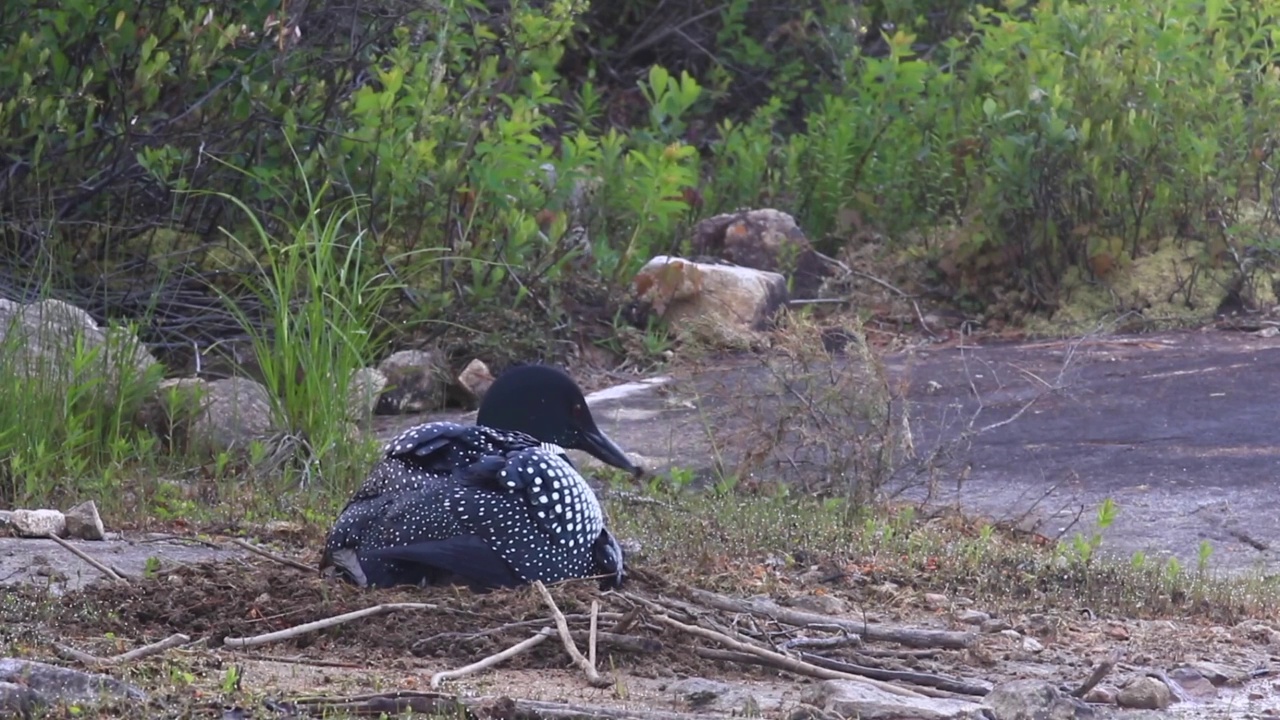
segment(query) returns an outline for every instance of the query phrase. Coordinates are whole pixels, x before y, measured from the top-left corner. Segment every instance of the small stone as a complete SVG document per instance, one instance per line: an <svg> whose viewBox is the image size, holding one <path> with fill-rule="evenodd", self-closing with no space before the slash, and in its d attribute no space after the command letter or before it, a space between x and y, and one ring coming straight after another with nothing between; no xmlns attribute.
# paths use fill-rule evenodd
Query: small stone
<svg viewBox="0 0 1280 720"><path fill-rule="evenodd" d="M89 541L100 541L105 539L105 529L94 500L89 500L78 504L66 511L65 516L65 531L67 536Z"/></svg>
<svg viewBox="0 0 1280 720"><path fill-rule="evenodd" d="M19 509L13 511L10 518L10 527L14 534L20 537L35 538L51 535L63 536L66 531L66 518L60 511L49 509Z"/></svg>
<svg viewBox="0 0 1280 720"><path fill-rule="evenodd" d="M1144 676L1136 678L1120 690L1116 698L1117 704L1121 707L1133 709L1162 710L1166 708L1172 703L1172 692L1166 684L1158 679Z"/></svg>
<svg viewBox="0 0 1280 720"><path fill-rule="evenodd" d="M1130 636L1130 632L1123 624L1113 623L1107 626L1106 634L1113 639L1120 640L1127 640Z"/></svg>
<svg viewBox="0 0 1280 720"><path fill-rule="evenodd" d="M1011 630L1011 625L1008 620L1001 618L991 618L982 622L980 628L983 633L988 634L1002 633L1007 630Z"/></svg>
<svg viewBox="0 0 1280 720"><path fill-rule="evenodd" d="M953 615L954 619L958 622L969 625L979 625L990 619L990 614L981 611L970 609L958 610Z"/></svg>
<svg viewBox="0 0 1280 720"><path fill-rule="evenodd" d="M1007 639L1018 642L1023 638L1022 634L1016 630L1012 629L1001 630L998 634Z"/></svg>
<svg viewBox="0 0 1280 720"><path fill-rule="evenodd" d="M759 340L758 332L768 327L775 312L784 305L788 294L786 278L780 274L738 266L693 262L679 257L657 256L640 269L632 282L634 307L644 309L666 322L678 336L696 338L720 347L748 347ZM640 321L649 313L642 312L635 320Z"/></svg>
<svg viewBox="0 0 1280 720"><path fill-rule="evenodd" d="M1112 705L1116 703L1116 697L1118 693L1118 689L1112 686L1105 685L1101 685L1093 688L1085 695L1084 700L1089 703Z"/></svg>
<svg viewBox="0 0 1280 720"><path fill-rule="evenodd" d="M377 405L378 400L388 383L388 379L380 370L370 367L362 367L353 371L348 384L348 419L357 423L365 423L369 421Z"/></svg>
<svg viewBox="0 0 1280 720"><path fill-rule="evenodd" d="M1247 673L1223 664L1207 661L1196 661L1188 664L1188 667L1192 668L1216 687L1238 684L1247 678Z"/></svg>
<svg viewBox="0 0 1280 720"><path fill-rule="evenodd" d="M12 511L0 510L0 529L5 529L11 524Z"/></svg>
<svg viewBox="0 0 1280 720"><path fill-rule="evenodd" d="M1022 638L1022 649L1027 652L1035 654L1044 651L1044 644L1032 637L1026 636Z"/></svg>
<svg viewBox="0 0 1280 720"><path fill-rule="evenodd" d="M1097 714L1088 704L1064 693L1049 681L1030 679L1020 679L998 684L983 700L991 711L990 715L1001 720L1068 720L1074 718L1080 719L1093 717Z"/></svg>
<svg viewBox="0 0 1280 720"><path fill-rule="evenodd" d="M826 594L812 594L797 598L792 602L796 607L827 615L838 615L846 612L847 608L843 600L832 595Z"/></svg>
<svg viewBox="0 0 1280 720"><path fill-rule="evenodd" d="M962 596L957 596L952 600L952 604L957 607L972 607L976 602L970 598Z"/></svg>
<svg viewBox="0 0 1280 720"><path fill-rule="evenodd" d="M949 598L945 595L937 593L926 593L923 597L924 605L931 609L944 609L950 605Z"/></svg>
<svg viewBox="0 0 1280 720"><path fill-rule="evenodd" d="M1219 692L1213 683L1194 668L1187 666L1182 666L1169 671L1168 675L1170 679L1178 684L1187 695L1200 700L1207 700L1215 698Z"/></svg>
<svg viewBox="0 0 1280 720"><path fill-rule="evenodd" d="M871 588L872 592L883 597L891 597L897 594L900 590L900 586L894 583L887 581Z"/></svg>
<svg viewBox="0 0 1280 720"><path fill-rule="evenodd" d="M485 395L495 380L489 368L484 362L477 358L471 360L457 377L458 383L479 402Z"/></svg>
<svg viewBox="0 0 1280 720"><path fill-rule="evenodd" d="M827 680L812 685L803 691L800 701L828 713L845 718L889 718L947 720L977 720L986 716L983 706L969 701L945 698L913 697L899 696L863 683L844 680Z"/></svg>

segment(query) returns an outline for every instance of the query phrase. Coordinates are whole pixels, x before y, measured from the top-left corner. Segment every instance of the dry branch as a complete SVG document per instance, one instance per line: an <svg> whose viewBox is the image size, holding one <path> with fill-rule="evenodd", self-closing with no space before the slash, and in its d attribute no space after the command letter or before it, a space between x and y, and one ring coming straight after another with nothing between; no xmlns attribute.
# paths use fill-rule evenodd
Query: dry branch
<svg viewBox="0 0 1280 720"><path fill-rule="evenodd" d="M1119 650L1113 650L1108 656L1096 665L1086 680L1079 686L1070 692L1073 697L1082 698L1106 677L1120 660L1121 654Z"/></svg>
<svg viewBox="0 0 1280 720"><path fill-rule="evenodd" d="M541 581L535 581L533 584L552 613L565 649L574 662L584 673L589 683L595 687L608 687L613 684L612 680L602 677L596 668L577 648L570 631L565 617L556 604L554 599Z"/></svg>
<svg viewBox="0 0 1280 720"><path fill-rule="evenodd" d="M442 671L433 675L430 682L433 689L437 689L444 681L463 677L481 671L520 654L538 645L555 633L554 629L548 627L542 629L536 634L509 648L458 669Z"/></svg>
<svg viewBox="0 0 1280 720"><path fill-rule="evenodd" d="M653 619L682 632L713 641L747 656L753 656L763 661L754 664L763 664L798 674L823 679L838 679L851 680L873 686L885 692L904 697L918 697L925 694L886 683L846 673L830 670L769 650L763 649L716 631L679 622L665 615L655 615Z"/></svg>
<svg viewBox="0 0 1280 720"><path fill-rule="evenodd" d="M93 567L106 577L117 582L128 583L128 579L65 540L53 534L48 534L44 536L53 541L69 552L75 555Z"/></svg>
<svg viewBox="0 0 1280 720"><path fill-rule="evenodd" d="M406 691L393 693L345 697L304 697L276 705L304 711L314 716L330 717L340 713L355 715L398 715L411 711L441 717L475 717L502 718L509 720L696 720L707 716L669 711L604 707L496 697L457 697L436 693Z"/></svg>
<svg viewBox="0 0 1280 720"><path fill-rule="evenodd" d="M271 643L296 637L315 631L324 629L360 619L390 612L405 610L438 610L438 605L426 603L390 603L375 606L307 623L282 630L255 636L240 638L225 638L222 643L228 647L249 647Z"/></svg>
<svg viewBox="0 0 1280 720"><path fill-rule="evenodd" d="M737 599L697 589L690 589L691 596L700 602L723 611L754 614L797 626L830 626L861 636L864 640L892 642L911 647L924 648L965 649L972 645L976 637L973 633L936 630L879 625L784 608L769 600L757 599Z"/></svg>
<svg viewBox="0 0 1280 720"><path fill-rule="evenodd" d="M914 671L895 670L862 666L809 653L800 653L801 659L817 666L883 681L905 682L917 685L935 688L952 693L984 697L991 691L992 687L989 683L972 682L937 674Z"/></svg>
<svg viewBox="0 0 1280 720"><path fill-rule="evenodd" d="M55 651L58 655L90 667L96 668L122 665L138 661L190 642L190 638L183 634L174 634L164 639L114 656L104 658L92 655L58 643L52 643Z"/></svg>
<svg viewBox="0 0 1280 720"><path fill-rule="evenodd" d="M231 538L230 542L235 545L279 564L309 573L316 573L317 569L295 560L278 555L258 546L238 538Z"/></svg>

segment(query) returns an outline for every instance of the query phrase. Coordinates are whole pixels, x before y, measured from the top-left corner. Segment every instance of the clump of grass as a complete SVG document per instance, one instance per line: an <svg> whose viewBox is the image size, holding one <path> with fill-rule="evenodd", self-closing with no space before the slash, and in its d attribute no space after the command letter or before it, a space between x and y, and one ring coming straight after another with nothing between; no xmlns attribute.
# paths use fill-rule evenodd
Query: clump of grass
<svg viewBox="0 0 1280 720"><path fill-rule="evenodd" d="M0 347L0 502L16 505L56 505L92 497L108 507L134 464L156 458L156 438L134 426L131 419L139 403L153 390L163 371L159 365L135 362L142 357L140 344L132 327L110 326L103 331L102 342L91 342L77 322L61 316L75 312L71 307L54 302L26 308L26 324L14 316Z"/></svg>
<svg viewBox="0 0 1280 720"><path fill-rule="evenodd" d="M270 226L284 229L276 234L240 199L222 195L247 215L248 231L240 234L227 233L242 259L248 259L252 270L244 275L241 284L267 312L263 323L233 303L229 303L245 334L250 337L258 367L275 404L276 416L284 430L282 442L292 444L297 462L286 474L330 495L344 495L370 462L373 451L356 427L366 414L359 407L371 399L357 396L361 389L352 374L369 364L381 344L382 311L398 284L377 265L368 246L370 230L362 215L365 207L357 197L346 197L326 206L329 186L313 189L304 183L305 210L298 221L273 217Z"/></svg>
<svg viewBox="0 0 1280 720"><path fill-rule="evenodd" d="M909 506L883 507L875 511L851 510L845 499L822 499L803 493L743 494L663 490L663 505L617 503L611 508L612 524L619 537L640 539L639 565L677 582L732 591L767 592L795 588L795 579L813 566L843 571L845 587L856 593L890 581L907 591L944 593L972 597L989 610L1007 611L1087 608L1099 615L1111 613L1133 617L1200 615L1221 622L1280 613L1280 582L1259 573L1224 578L1199 568L1186 572L1174 562L1128 561L1097 552L1081 557L1070 543L1054 543L956 515L925 517Z"/></svg>

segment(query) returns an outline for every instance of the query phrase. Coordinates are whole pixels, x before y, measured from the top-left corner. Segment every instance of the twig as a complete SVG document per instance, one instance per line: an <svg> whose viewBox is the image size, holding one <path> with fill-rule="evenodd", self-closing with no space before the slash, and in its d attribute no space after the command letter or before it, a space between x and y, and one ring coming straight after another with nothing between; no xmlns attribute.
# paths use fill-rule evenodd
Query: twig
<svg viewBox="0 0 1280 720"><path fill-rule="evenodd" d="M481 671L520 654L538 645L555 633L554 628L544 627L534 635L502 651L460 668L438 672L432 676L430 683L432 689L438 689L444 681L463 677Z"/></svg>
<svg viewBox="0 0 1280 720"><path fill-rule="evenodd" d="M599 604L598 601L593 599L592 603L589 629L588 648L588 662L592 667L596 667L597 647L597 639Z"/></svg>
<svg viewBox="0 0 1280 720"><path fill-rule="evenodd" d="M320 667L326 667L350 669L367 669L369 665L338 661L315 659L298 656L280 656L263 653L238 653L237 658L248 660Z"/></svg>
<svg viewBox="0 0 1280 720"><path fill-rule="evenodd" d="M53 541L65 549L78 557L96 569L106 577L117 582L128 583L127 579L107 566L65 540L49 532L45 537Z"/></svg>
<svg viewBox="0 0 1280 720"><path fill-rule="evenodd" d="M666 615L660 614L652 616L654 620L685 633L713 641L746 655L758 658L764 662L756 664L764 664L798 674L823 679L840 679L851 680L870 685L889 693L905 697L921 697L924 693L897 687L891 684L851 674L827 669L769 650L752 645L719 632L700 627L682 623Z"/></svg>
<svg viewBox="0 0 1280 720"><path fill-rule="evenodd" d="M964 649L972 645L976 637L973 633L912 628L904 628L872 624L784 608L771 601L761 599L741 600L701 590L690 589L691 596L698 601L724 611L749 613L771 618L781 622L799 626L832 626L860 636L865 640L894 642L908 647L929 648Z"/></svg>
<svg viewBox="0 0 1280 720"><path fill-rule="evenodd" d="M1082 698L1105 678L1120 660L1121 654L1119 650L1115 649L1104 659L1096 665L1086 680L1069 694L1074 697Z"/></svg>
<svg viewBox="0 0 1280 720"><path fill-rule="evenodd" d="M499 717L514 720L696 720L707 716L670 711L569 704L502 697L458 697L437 693L402 691L393 693L343 697L301 697L282 704L296 710L304 710L313 715L347 714L365 716L397 716L409 711L443 717L457 717L461 708L467 717Z"/></svg>
<svg viewBox="0 0 1280 720"><path fill-rule="evenodd" d="M991 691L992 687L988 684L976 683L937 674L913 671L895 670L862 666L809 653L801 653L800 658L817 666L879 680L905 682L960 694L983 697Z"/></svg>
<svg viewBox="0 0 1280 720"><path fill-rule="evenodd" d="M787 640L779 646L781 650L788 650L804 648L819 649L830 649L851 646L860 646L863 642L862 638L854 634L843 634L822 638L798 637Z"/></svg>
<svg viewBox="0 0 1280 720"><path fill-rule="evenodd" d="M438 605L426 603L390 603L375 606L269 633L250 637L234 638L225 638L222 643L228 647L251 647L288 639L360 619L390 612L405 610L438 610Z"/></svg>
<svg viewBox="0 0 1280 720"><path fill-rule="evenodd" d="M80 663L89 667L106 667L131 663L166 651L190 642L190 638L182 634L174 634L164 639L114 656L104 658L95 656L55 642L53 646L56 652L62 656Z"/></svg>
<svg viewBox="0 0 1280 720"><path fill-rule="evenodd" d="M565 617L556 604L554 599L541 581L535 581L533 584L552 613L565 649L574 662L585 674L589 683L595 687L608 687L614 683L610 680L601 676L593 664L584 657L575 645Z"/></svg>
<svg viewBox="0 0 1280 720"><path fill-rule="evenodd" d="M278 555L253 544L238 538L231 538L230 542L235 545L251 552L280 564L309 573L317 572L316 568L307 565L298 561Z"/></svg>

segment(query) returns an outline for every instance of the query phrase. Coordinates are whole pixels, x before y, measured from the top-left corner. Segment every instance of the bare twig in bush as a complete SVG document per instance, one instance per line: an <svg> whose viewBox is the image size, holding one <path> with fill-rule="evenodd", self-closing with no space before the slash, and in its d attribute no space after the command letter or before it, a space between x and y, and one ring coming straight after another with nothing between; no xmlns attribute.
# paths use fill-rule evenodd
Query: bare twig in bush
<svg viewBox="0 0 1280 720"><path fill-rule="evenodd" d="M317 572L316 568L307 565L298 561L278 555L247 541L237 538L231 538L230 542L235 545L279 564L309 573L313 573Z"/></svg>
<svg viewBox="0 0 1280 720"><path fill-rule="evenodd" d="M785 608L769 600L759 599L737 599L697 589L690 589L691 596L707 605L724 611L748 613L799 626L832 626L860 636L865 640L892 642L909 647L924 648L964 649L972 646L976 636L972 633L877 625Z"/></svg>
<svg viewBox="0 0 1280 720"><path fill-rule="evenodd" d="M307 623L283 630L244 638L225 638L222 643L228 647L249 647L281 641L349 622L390 612L409 610L439 610L439 605L425 603L387 603Z"/></svg>
<svg viewBox="0 0 1280 720"><path fill-rule="evenodd" d="M1073 696L1081 699L1108 675L1120 660L1123 654L1116 648L1110 652L1107 657L1097 664L1083 683L1069 693Z"/></svg>
<svg viewBox="0 0 1280 720"><path fill-rule="evenodd" d="M554 628L546 627L540 630L534 635L509 648L458 669L442 671L433 675L430 682L432 688L437 690L444 681L467 676L488 668L520 654L540 644L555 633Z"/></svg>
<svg viewBox="0 0 1280 720"><path fill-rule="evenodd" d="M590 684L595 687L608 687L613 684L612 680L602 677L594 666L577 648L570 631L565 617L556 604L554 599L541 581L535 581L533 584L552 613L565 649L576 665L582 670Z"/></svg>
<svg viewBox="0 0 1280 720"><path fill-rule="evenodd" d="M58 643L53 643L54 650L62 657L76 661L88 667L97 668L129 664L161 653L188 643L192 640L185 634L173 634L160 641L153 643L113 656L105 658L92 655Z"/></svg>
<svg viewBox="0 0 1280 720"><path fill-rule="evenodd" d="M44 536L53 541L69 552L75 555L93 567L106 577L114 581L128 584L128 580L120 574L106 565L95 559L72 544L53 534L48 534Z"/></svg>
<svg viewBox="0 0 1280 720"><path fill-rule="evenodd" d="M598 628L599 601L593 599L591 610L588 645L588 662L592 667L596 667L597 634Z"/></svg>

